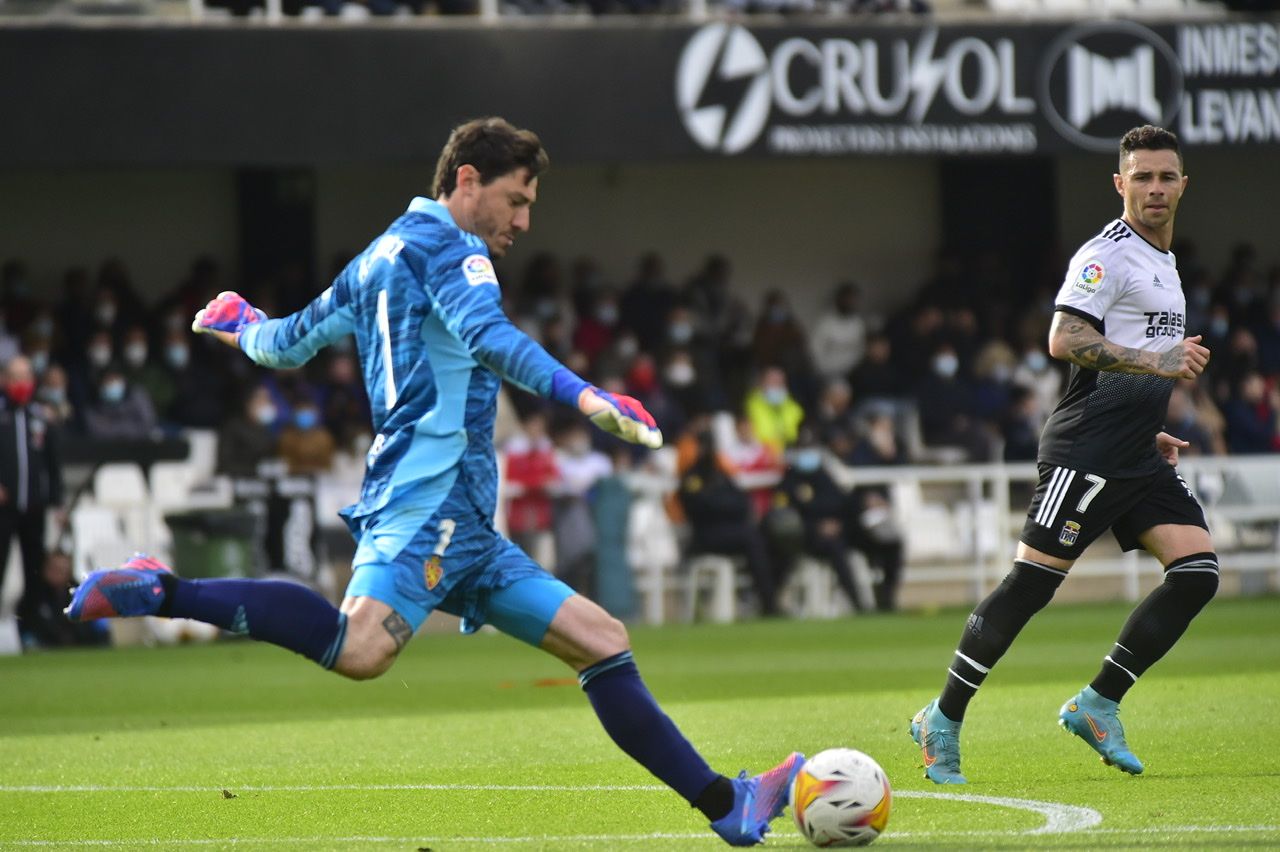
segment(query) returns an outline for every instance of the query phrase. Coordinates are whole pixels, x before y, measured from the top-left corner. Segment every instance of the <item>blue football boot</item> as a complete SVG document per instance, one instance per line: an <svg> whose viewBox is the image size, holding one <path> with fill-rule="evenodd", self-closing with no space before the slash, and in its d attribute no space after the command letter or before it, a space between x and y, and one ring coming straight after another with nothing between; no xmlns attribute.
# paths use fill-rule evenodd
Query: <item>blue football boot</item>
<svg viewBox="0 0 1280 852"><path fill-rule="evenodd" d="M1138 775L1144 771L1144 766L1128 747L1122 725L1118 718L1119 704L1100 695L1087 685L1081 692L1064 704L1060 711L1059 723L1063 728L1084 740L1100 755L1105 765L1114 766L1129 774Z"/></svg>
<svg viewBox="0 0 1280 852"><path fill-rule="evenodd" d="M137 553L118 569L102 569L92 572L76 590L65 613L70 621L90 621L103 618L155 615L166 596L160 578L161 573L170 573L170 569L159 561Z"/></svg>
<svg viewBox="0 0 1280 852"><path fill-rule="evenodd" d="M914 716L910 726L910 735L921 748L926 778L940 784L964 784L968 781L960 772L959 734L961 725L945 716L938 707L938 701L934 699Z"/></svg>
<svg viewBox="0 0 1280 852"><path fill-rule="evenodd" d="M794 752L775 767L754 777L747 777L745 769L737 778L730 779L734 789L734 804L730 812L709 825L719 836L732 846L750 846L761 843L770 829L769 823L782 814L787 802L791 784L804 763L806 757L802 753Z"/></svg>

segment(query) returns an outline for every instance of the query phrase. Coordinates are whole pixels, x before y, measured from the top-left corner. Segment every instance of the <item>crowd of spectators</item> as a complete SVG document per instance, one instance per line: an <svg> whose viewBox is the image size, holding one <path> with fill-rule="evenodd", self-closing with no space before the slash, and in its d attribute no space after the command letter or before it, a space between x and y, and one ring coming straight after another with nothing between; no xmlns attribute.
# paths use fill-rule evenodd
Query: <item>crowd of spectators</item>
<svg viewBox="0 0 1280 852"><path fill-rule="evenodd" d="M1039 430L1066 383L1066 366L1047 357L1045 343L1057 280L1017 281L994 253L968 259L945 251L910 303L886 317L865 308L862 287L847 281L832 288L813 323L798 318L782 285L750 301L734 283L730 260L714 255L678 282L656 252L641 256L629 281L610 282L590 258L532 257L522 270L502 270L507 314L565 364L603 388L636 396L653 413L676 452L670 513L687 533L689 550L738 554L749 568L763 613L778 610L778 590L802 553L829 563L852 608L893 609L903 547L883 488L837 488L826 472L834 466L1034 460ZM60 294L36 287L24 262L9 259L0 269L0 362L25 354L37 379L33 405L63 432L87 440L142 440L193 427L220 431L219 472L252 477L263 460L282 459L291 473L323 473L340 451L362 456L369 433L368 404L350 337L300 370L265 371L209 338L189 333L190 317L211 295L232 286L215 262L202 257L178 285L149 303L140 296L124 263L112 258L95 270L66 269ZM1239 245L1223 271L1204 267L1191 244L1176 246L1186 291L1189 333L1201 333L1214 356L1200 381L1177 383L1169 408L1167 430L1192 442L1187 454L1264 453L1280 450L1280 265L1264 266L1251 246ZM646 451L615 444L573 414L526 394L512 393L518 425L499 436L512 489L508 515L512 537L534 550L540 536L551 538L558 572L590 591L598 534L593 500L616 470L646 465ZM300 308L319 288L297 282L245 293L273 316ZM870 600L854 580L849 553L860 553L875 577Z"/></svg>

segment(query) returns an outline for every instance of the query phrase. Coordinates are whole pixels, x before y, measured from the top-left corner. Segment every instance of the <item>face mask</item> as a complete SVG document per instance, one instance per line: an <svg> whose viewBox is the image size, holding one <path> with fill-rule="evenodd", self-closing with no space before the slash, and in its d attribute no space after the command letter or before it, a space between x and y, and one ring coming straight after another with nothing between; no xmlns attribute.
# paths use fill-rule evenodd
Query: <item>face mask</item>
<svg viewBox="0 0 1280 852"><path fill-rule="evenodd" d="M103 303L98 306L96 310L96 317L101 325L108 326L114 322L117 312L116 306L112 303Z"/></svg>
<svg viewBox="0 0 1280 852"><path fill-rule="evenodd" d="M1215 317L1210 323L1210 330L1212 335L1216 337L1225 337L1229 330L1229 319L1222 317Z"/></svg>
<svg viewBox="0 0 1280 852"><path fill-rule="evenodd" d="M111 351L109 347L105 346L91 346L88 351L88 358L91 365L95 368L100 369L104 367L109 363L111 356Z"/></svg>
<svg viewBox="0 0 1280 852"><path fill-rule="evenodd" d="M1201 287L1192 291L1192 304L1201 309L1207 307L1211 299L1211 290L1205 287Z"/></svg>
<svg viewBox="0 0 1280 852"><path fill-rule="evenodd" d="M992 380L999 384L1005 384L1010 380L1012 372L1011 368L1006 364L998 364L992 367L991 376Z"/></svg>
<svg viewBox="0 0 1280 852"><path fill-rule="evenodd" d="M787 308L783 306L774 306L769 309L768 314L769 320L774 323L781 323L786 321L789 317L789 312Z"/></svg>
<svg viewBox="0 0 1280 852"><path fill-rule="evenodd" d="M271 404L265 404L255 408L253 414L255 421L262 425L266 426L272 424L275 420L277 415L277 411L275 406Z"/></svg>
<svg viewBox="0 0 1280 852"><path fill-rule="evenodd" d="M793 466L799 471L807 473L814 472L820 467L822 459L821 451L816 448L806 448L804 449L795 451L793 457Z"/></svg>
<svg viewBox="0 0 1280 852"><path fill-rule="evenodd" d="M537 315L544 320L549 319L557 314L557 302L553 299L545 298L538 300L535 306L535 310Z"/></svg>
<svg viewBox="0 0 1280 852"><path fill-rule="evenodd" d="M770 387L763 390L763 395L766 401L771 405L777 406L783 404L787 398L787 392L785 388Z"/></svg>
<svg viewBox="0 0 1280 852"><path fill-rule="evenodd" d="M9 396L14 403L19 406L23 406L30 402L34 395L35 389L35 385L34 381L16 381L9 383L7 390Z"/></svg>
<svg viewBox="0 0 1280 852"><path fill-rule="evenodd" d="M576 438L566 442L566 451L569 455L580 458L586 456L591 450L591 443L589 438Z"/></svg>
<svg viewBox="0 0 1280 852"><path fill-rule="evenodd" d="M147 354L147 348L146 344L141 342L127 344L124 350L124 360L132 367L139 367L145 362Z"/></svg>
<svg viewBox="0 0 1280 852"><path fill-rule="evenodd" d="M60 406L66 401L66 396L65 389L58 387L43 388L39 393L40 399L49 405Z"/></svg>
<svg viewBox="0 0 1280 852"><path fill-rule="evenodd" d="M166 351L166 358L169 364L175 369L182 369L186 367L189 362L189 350L187 346L180 344L173 344L168 347Z"/></svg>
<svg viewBox="0 0 1280 852"><path fill-rule="evenodd" d="M29 359L34 372L38 375L43 374L48 367L49 363L49 355L47 351L37 351L30 354Z"/></svg>
<svg viewBox="0 0 1280 852"><path fill-rule="evenodd" d="M684 362L677 362L668 366L665 375L667 382L676 387L686 387L693 383L695 376L695 371L691 364Z"/></svg>
<svg viewBox="0 0 1280 852"><path fill-rule="evenodd" d="M951 378L956 374L959 365L957 356L950 354L945 354L935 357L933 363L933 368L936 374L943 378Z"/></svg>
<svg viewBox="0 0 1280 852"><path fill-rule="evenodd" d="M639 348L637 340L631 337L624 337L618 341L617 348L618 355L625 360L634 357L637 353Z"/></svg>
<svg viewBox="0 0 1280 852"><path fill-rule="evenodd" d="M103 385L101 389L101 395L103 400L109 403L117 403L122 401L125 396L125 385L123 382L113 381Z"/></svg>
<svg viewBox="0 0 1280 852"><path fill-rule="evenodd" d="M611 304L602 306L597 310L597 317L598 321L607 326L612 326L617 322L618 316L618 310L616 306Z"/></svg>
<svg viewBox="0 0 1280 852"><path fill-rule="evenodd" d="M185 323L183 316L179 314L169 314L165 320L165 327L167 331L171 331L180 330L184 327Z"/></svg>
<svg viewBox="0 0 1280 852"><path fill-rule="evenodd" d="M678 344L686 343L693 338L693 329L691 325L687 323L676 323L671 326L669 330L669 336L672 341Z"/></svg>
<svg viewBox="0 0 1280 852"><path fill-rule="evenodd" d="M1046 354L1037 350L1027 353L1024 362L1028 369L1037 373L1043 371L1048 365L1048 360Z"/></svg>
<svg viewBox="0 0 1280 852"><path fill-rule="evenodd" d="M304 409L297 411L294 415L294 420L295 424L299 429L306 430L314 428L317 424L319 419L318 414L314 409Z"/></svg>
<svg viewBox="0 0 1280 852"><path fill-rule="evenodd" d="M32 329L35 335L39 337L47 338L52 336L54 328L52 319L46 316L44 316L35 320L32 325Z"/></svg>

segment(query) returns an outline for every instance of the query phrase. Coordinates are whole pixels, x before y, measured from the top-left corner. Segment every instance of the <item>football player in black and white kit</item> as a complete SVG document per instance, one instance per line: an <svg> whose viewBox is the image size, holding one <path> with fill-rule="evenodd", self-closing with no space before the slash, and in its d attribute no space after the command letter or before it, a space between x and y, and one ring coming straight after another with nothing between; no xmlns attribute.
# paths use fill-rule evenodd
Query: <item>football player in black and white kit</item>
<svg viewBox="0 0 1280 852"><path fill-rule="evenodd" d="M938 783L966 783L960 770L959 733L968 702L1029 619L1047 604L1085 548L1109 528L1125 551L1144 547L1164 565L1164 581L1132 613L1092 682L1060 708L1060 724L1089 743L1107 763L1136 776L1144 767L1129 749L1117 715L1119 701L1138 678L1172 647L1218 588L1218 562L1201 507L1176 470L1179 448L1189 445L1161 430L1174 380L1201 375L1210 357L1199 336L1185 337L1186 306L1174 258L1170 252L1175 214L1187 182L1176 136L1165 129L1143 125L1126 133L1120 143L1119 172L1112 177L1125 212L1082 246L1072 260L1057 298L1049 340L1049 354L1072 364L1068 388L1043 429L1038 455L1039 481L1018 546L1013 569L968 618L941 694L913 718L910 732L923 751L926 777Z"/></svg>

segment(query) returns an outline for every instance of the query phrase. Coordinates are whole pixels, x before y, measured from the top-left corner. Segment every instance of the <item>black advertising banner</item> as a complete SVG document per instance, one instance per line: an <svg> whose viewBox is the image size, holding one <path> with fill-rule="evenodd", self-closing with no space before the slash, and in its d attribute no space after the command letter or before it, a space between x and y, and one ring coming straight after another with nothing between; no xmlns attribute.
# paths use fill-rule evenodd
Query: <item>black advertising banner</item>
<svg viewBox="0 0 1280 852"><path fill-rule="evenodd" d="M149 164L293 164L430 160L454 122L480 114L501 114L541 132L559 162L871 155L992 155L1114 150L1118 135L1135 124L1154 123L1174 128L1189 146L1280 145L1280 18L1143 24L1117 20L1052 25L768 26L720 21L697 26L651 22L537 27L287 26L0 28L0 162L6 166Z"/></svg>

